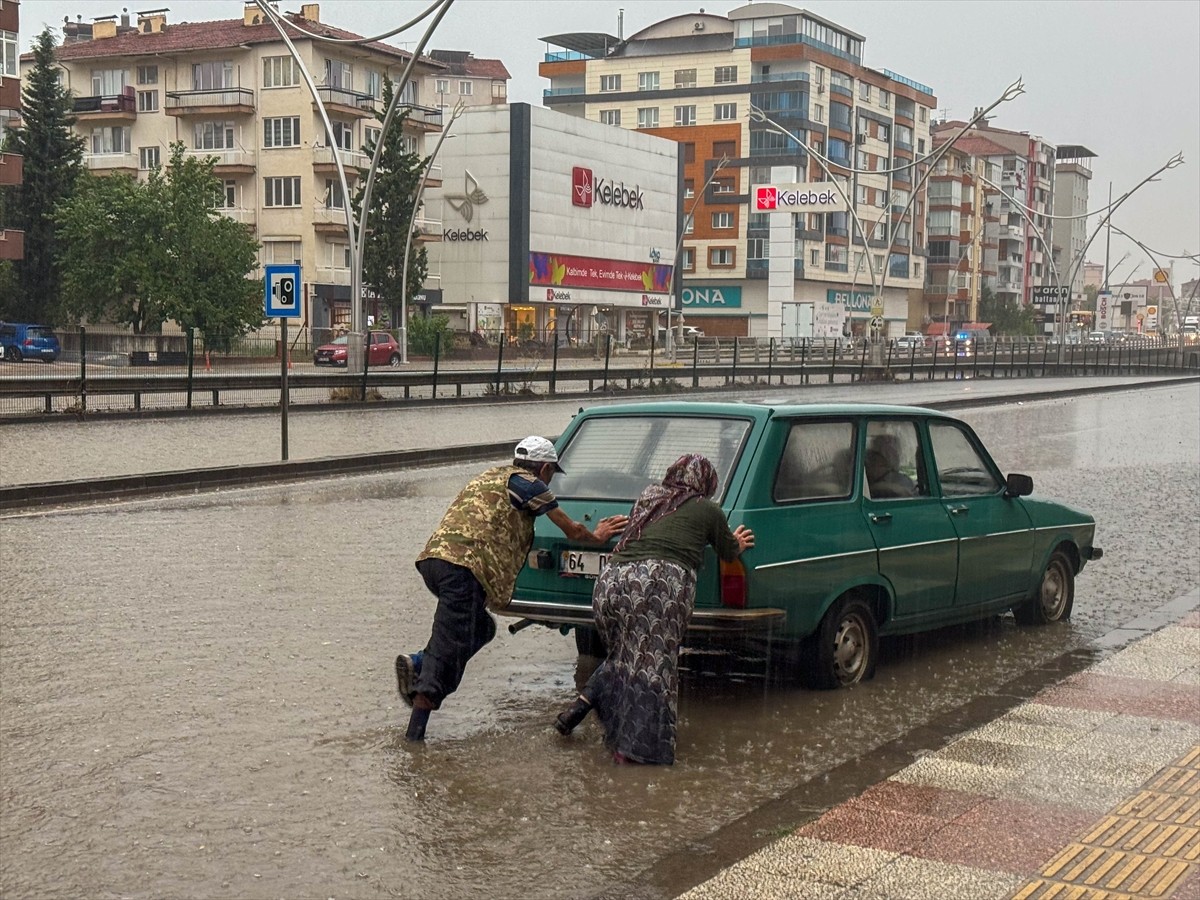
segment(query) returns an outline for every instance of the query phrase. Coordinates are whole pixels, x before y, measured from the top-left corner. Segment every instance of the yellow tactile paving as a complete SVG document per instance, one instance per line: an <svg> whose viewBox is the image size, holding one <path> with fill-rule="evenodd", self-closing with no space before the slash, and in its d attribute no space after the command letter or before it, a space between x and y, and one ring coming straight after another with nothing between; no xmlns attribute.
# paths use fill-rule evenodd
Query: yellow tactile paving
<svg viewBox="0 0 1200 900"><path fill-rule="evenodd" d="M1168 899L1200 862L1200 747L1199 744L1159 773L1134 796L1122 802L1079 839L1059 852L1040 873L1012 895L1012 900L1137 900L1141 898Z"/></svg>

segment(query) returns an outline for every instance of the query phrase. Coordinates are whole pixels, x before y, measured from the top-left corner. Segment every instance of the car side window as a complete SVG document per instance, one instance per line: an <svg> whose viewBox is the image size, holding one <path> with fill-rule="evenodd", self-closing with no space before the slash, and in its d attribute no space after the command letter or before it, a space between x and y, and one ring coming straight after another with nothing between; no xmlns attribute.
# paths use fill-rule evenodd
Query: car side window
<svg viewBox="0 0 1200 900"><path fill-rule="evenodd" d="M792 424L777 472L773 495L775 502L838 499L847 498L852 494L856 437L853 422L826 422L798 421Z"/></svg>
<svg viewBox="0 0 1200 900"><path fill-rule="evenodd" d="M943 496L952 497L987 495L998 492L1002 486L965 432L951 423L931 422L929 429L932 451Z"/></svg>
<svg viewBox="0 0 1200 900"><path fill-rule="evenodd" d="M866 449L864 456L865 491L872 500L886 500L928 496L929 492L920 446L919 436L915 422L887 420L868 422Z"/></svg>

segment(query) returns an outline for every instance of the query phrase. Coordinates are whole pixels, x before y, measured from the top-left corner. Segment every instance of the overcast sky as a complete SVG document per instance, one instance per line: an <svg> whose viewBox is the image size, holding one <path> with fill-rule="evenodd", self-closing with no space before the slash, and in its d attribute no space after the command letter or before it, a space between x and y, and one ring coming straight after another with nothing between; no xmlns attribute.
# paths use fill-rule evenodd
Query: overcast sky
<svg viewBox="0 0 1200 900"><path fill-rule="evenodd" d="M795 4L865 36L864 63L873 68L886 68L934 88L939 108L954 118L968 118L976 106L989 104L1020 75L1028 93L1000 107L994 125L1040 135L1053 144L1083 144L1098 154L1093 166L1091 209L1105 205L1110 180L1115 198L1182 150L1186 165L1164 174L1161 183L1147 185L1121 208L1113 222L1156 252L1200 254L1200 4L1193 0L927 0L816 0ZM511 73L509 100L539 104L546 81L536 73L546 47L539 37L575 31L617 32L618 10L623 7L625 37L662 19L701 9L723 15L741 2L669 0L456 0L430 41L429 48L470 50L480 57L501 58ZM169 8L168 22L241 17L243 5L239 0L161 0L130 6L127 0L21 0L22 50L46 24L59 29L65 15L90 19L152 6ZM365 35L378 34L414 17L428 5L422 0L322 0L321 21ZM1110 260L1115 281L1149 276L1152 264L1136 246L1114 233ZM1180 260L1175 265L1176 285L1200 274L1196 263ZM1088 254L1090 261L1104 261L1104 234L1099 235ZM391 43L414 45L421 35L410 33L391 38ZM283 0L282 10L299 10L300 0Z"/></svg>

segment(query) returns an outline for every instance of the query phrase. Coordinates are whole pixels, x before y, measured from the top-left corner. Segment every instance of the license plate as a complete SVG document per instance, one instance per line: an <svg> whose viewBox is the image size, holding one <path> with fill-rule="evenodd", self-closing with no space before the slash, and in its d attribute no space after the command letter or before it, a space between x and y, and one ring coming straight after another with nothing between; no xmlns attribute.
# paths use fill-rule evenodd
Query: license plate
<svg viewBox="0 0 1200 900"><path fill-rule="evenodd" d="M560 560L560 575L567 577L596 577L608 563L611 554L592 551L567 550L562 552Z"/></svg>

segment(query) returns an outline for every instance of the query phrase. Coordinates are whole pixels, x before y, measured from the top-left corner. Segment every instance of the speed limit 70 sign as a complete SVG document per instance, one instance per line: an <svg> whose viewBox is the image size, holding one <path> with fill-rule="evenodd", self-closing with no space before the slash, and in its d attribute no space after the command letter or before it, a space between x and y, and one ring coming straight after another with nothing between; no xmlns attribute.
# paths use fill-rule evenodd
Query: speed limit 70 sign
<svg viewBox="0 0 1200 900"><path fill-rule="evenodd" d="M265 317L298 318L302 316L300 297L301 273L300 265L269 265L265 267Z"/></svg>

